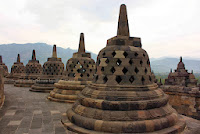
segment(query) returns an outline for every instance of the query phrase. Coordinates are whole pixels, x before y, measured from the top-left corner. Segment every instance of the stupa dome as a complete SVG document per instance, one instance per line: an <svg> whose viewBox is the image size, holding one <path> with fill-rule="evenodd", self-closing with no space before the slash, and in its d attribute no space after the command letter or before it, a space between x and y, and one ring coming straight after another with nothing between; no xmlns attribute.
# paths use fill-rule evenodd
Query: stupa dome
<svg viewBox="0 0 200 134"><path fill-rule="evenodd" d="M94 79L92 83L82 90L82 92L78 95L78 99L71 108L66 112L66 116L62 119L62 123L66 126L69 131L85 134L122 133L157 133L161 134L172 133L177 133L183 131L185 127L185 122L181 119L179 117L177 113L168 103L168 96L154 82L151 71L149 58L147 52L141 48L141 42L140 38L133 37L129 37L129 31L126 7L123 3L120 8L120 11L117 36L112 38L107 41L107 46L100 51L97 60L97 71Z"/></svg>
<svg viewBox="0 0 200 134"><path fill-rule="evenodd" d="M5 64L4 62L3 64L2 56L0 54L0 68L1 66L4 70L3 74L4 76L8 75L8 68Z"/></svg>
<svg viewBox="0 0 200 134"><path fill-rule="evenodd" d="M84 35L82 32L80 35L80 40L79 45L78 52L74 53L72 58L71 58L67 61L66 68L66 76L64 77L56 83L53 85L55 86L54 90L50 92L50 96L47 98L50 100L62 102L72 102L76 101L77 97L77 93L78 95L87 85L91 83L92 79L96 69L95 66L95 61L91 58L91 54L90 53L86 53L85 50Z"/></svg>
<svg viewBox="0 0 200 134"><path fill-rule="evenodd" d="M14 62L14 63L11 68L11 73L13 76L17 75L15 76L20 77L24 72L25 74L25 68L22 62L20 62L20 54L18 54L17 58L17 62Z"/></svg>
<svg viewBox="0 0 200 134"><path fill-rule="evenodd" d="M44 63L43 68L42 74L39 76L35 83L30 90L30 91L41 92L50 92L54 87L54 83L58 82L63 76L64 68L64 64L62 62L61 58L58 58L57 55L56 44L55 46L54 44L53 49L52 57L51 57L46 60L48 61Z"/></svg>
<svg viewBox="0 0 200 134"><path fill-rule="evenodd" d="M38 60L36 60L36 55L35 50L33 50L32 55L32 59L30 60L29 61L26 66L25 69L25 73L22 75L21 76L19 80L15 81L14 86L21 87L30 87L34 84L36 79L41 75L42 71L42 67Z"/></svg>
<svg viewBox="0 0 200 134"><path fill-rule="evenodd" d="M84 35L82 32L80 35L80 40L79 45L78 52L74 53L72 58L71 58L67 61L66 68L66 74L69 80L89 81L91 81L95 72L95 61L91 58L91 54L90 53L86 53L85 50Z"/></svg>

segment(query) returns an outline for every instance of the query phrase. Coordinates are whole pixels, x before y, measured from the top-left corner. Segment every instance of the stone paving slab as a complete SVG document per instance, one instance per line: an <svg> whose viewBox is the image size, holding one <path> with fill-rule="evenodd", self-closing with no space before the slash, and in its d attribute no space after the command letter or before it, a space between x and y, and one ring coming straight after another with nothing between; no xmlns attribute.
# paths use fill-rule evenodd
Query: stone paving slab
<svg viewBox="0 0 200 134"><path fill-rule="evenodd" d="M65 134L67 133L61 122L61 118L62 114L66 112L66 110L72 106L72 104L70 104L54 102L47 100L46 97L50 94L48 93L43 93L31 92L30 93L29 88L18 87L14 87L13 85L5 85L5 91L6 99L4 105L0 111L0 134Z"/></svg>

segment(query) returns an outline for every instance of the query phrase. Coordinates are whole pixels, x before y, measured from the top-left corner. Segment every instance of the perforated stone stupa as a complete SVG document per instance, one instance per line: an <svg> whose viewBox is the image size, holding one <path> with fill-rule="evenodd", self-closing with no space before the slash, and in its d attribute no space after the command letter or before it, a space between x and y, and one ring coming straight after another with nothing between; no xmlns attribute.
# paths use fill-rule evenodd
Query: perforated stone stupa
<svg viewBox="0 0 200 134"><path fill-rule="evenodd" d="M1 66L4 70L3 74L4 76L4 77L8 75L8 68L5 64L4 62L3 64L2 56L0 54L0 68Z"/></svg>
<svg viewBox="0 0 200 134"><path fill-rule="evenodd" d="M18 54L17 58L17 62L14 62L14 63L11 68L11 72L6 78L5 83L8 84L14 84L15 80L18 80L25 72L25 67L21 61L20 63L20 54Z"/></svg>
<svg viewBox="0 0 200 134"><path fill-rule="evenodd" d="M42 67L38 60L36 60L36 57L35 50L33 50L32 55L32 60L29 60L29 61L25 68L25 74L21 76L20 80L15 81L15 84L14 85L18 87L30 87L34 84L36 79L42 74Z"/></svg>
<svg viewBox="0 0 200 134"><path fill-rule="evenodd" d="M182 61L182 57L180 57L180 61L177 66L177 70L176 68L175 72L172 72L172 69L171 72L169 74L167 79L165 79L165 85L179 85L189 87L196 87L197 85L197 80L196 80L194 75L192 71L192 73L187 72L189 71L185 69L185 65Z"/></svg>
<svg viewBox="0 0 200 134"><path fill-rule="evenodd" d="M126 5L121 5L119 18L117 35L107 41L107 46L100 51L97 60L97 70L92 83L82 90L82 92L78 95L78 99L71 108L66 112L66 116L63 117L62 122L68 130L81 134L92 134L115 133L155 133L159 134L174 133L179 133L185 129L185 122L181 119L179 117L175 110L168 104L168 97L158 86L154 81L151 71L149 58L147 52L141 48L141 42L140 38L132 37L129 36L129 30L126 9Z"/></svg>
<svg viewBox="0 0 200 134"><path fill-rule="evenodd" d="M48 58L47 62L44 63L43 67L43 71L41 76L37 79L35 84L34 84L30 90L30 91L41 92L50 92L54 87L54 83L59 81L63 75L64 69L64 64L62 62L61 58L57 58L56 44L55 46L54 44L53 49L53 53L51 58Z"/></svg>
<svg viewBox="0 0 200 134"><path fill-rule="evenodd" d="M84 34L82 33L81 32L79 46L78 52L74 53L72 58L67 61L66 70L66 76L67 76L64 80L60 80L59 82L54 84L55 87L53 91L50 92L50 96L47 98L54 101L65 102L74 102L77 98L77 94L80 93L85 86L91 83L93 76L95 72L95 62L92 58L91 60L91 55L90 53L86 53L85 51Z"/></svg>

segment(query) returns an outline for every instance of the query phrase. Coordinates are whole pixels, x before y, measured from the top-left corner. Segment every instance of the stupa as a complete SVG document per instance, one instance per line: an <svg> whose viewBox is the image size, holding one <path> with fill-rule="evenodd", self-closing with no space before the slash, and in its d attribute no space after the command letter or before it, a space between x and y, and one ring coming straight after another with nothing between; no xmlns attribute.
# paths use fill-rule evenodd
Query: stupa
<svg viewBox="0 0 200 134"><path fill-rule="evenodd" d="M54 84L55 87L54 90L50 92L50 96L47 98L50 100L62 102L74 102L77 98L77 94L80 93L85 86L91 83L93 76L95 72L95 62L92 58L91 60L91 55L90 53L86 53L85 50L84 35L82 32L80 35L80 40L79 45L78 52L74 53L72 58L67 61L66 68L66 75L65 79L61 80L59 80L59 82Z"/></svg>
<svg viewBox="0 0 200 134"><path fill-rule="evenodd" d="M41 92L50 92L54 87L54 83L58 82L61 78L63 76L64 68L64 64L62 62L61 58L57 58L56 44L55 46L54 44L53 49L53 53L51 58L48 58L47 62L44 63L43 67L43 71L41 76L39 77L38 78L35 83L31 88L30 91Z"/></svg>
<svg viewBox="0 0 200 134"><path fill-rule="evenodd" d="M25 74L22 75L19 80L16 80L14 86L21 87L31 87L35 82L37 78L41 75L42 71L42 67L38 60L36 60L36 57L35 50L33 50L32 55L32 60L29 60L29 61L25 68Z"/></svg>
<svg viewBox="0 0 200 134"><path fill-rule="evenodd" d="M4 79L4 75L5 69L4 68L0 66L0 109L4 103L5 98L4 91L4 80L3 77Z"/></svg>
<svg viewBox="0 0 200 134"><path fill-rule="evenodd" d="M126 6L124 4L120 6L120 11L117 36L112 38L107 41L107 46L100 51L97 60L97 70L92 83L82 90L82 92L78 95L78 99L71 108L66 112L66 116L63 117L62 122L67 129L76 133L83 134L123 133L157 133L155 134L179 133L183 131L185 127L185 122L168 103L168 97L158 86L154 81L152 76L149 58L147 52L141 48L141 42L140 38L132 37L129 36L129 28L126 10Z"/></svg>
<svg viewBox="0 0 200 134"><path fill-rule="evenodd" d="M25 72L25 68L22 62L20 62L20 54L18 54L17 58L17 62L14 62L14 63L11 68L11 73L6 77L5 82L7 84L14 84L14 82L20 78Z"/></svg>
<svg viewBox="0 0 200 134"><path fill-rule="evenodd" d="M189 87L196 87L197 85L197 80L196 80L194 75L192 71L192 73L190 73L185 69L185 65L182 60L182 57L180 57L180 61L177 66L177 70L176 68L175 72L172 72L172 69L170 72L167 79L165 79L165 85L177 85Z"/></svg>
<svg viewBox="0 0 200 134"><path fill-rule="evenodd" d="M0 54L0 68L1 66L4 70L3 75L4 77L8 75L8 68L5 64L4 62L3 64L2 56Z"/></svg>

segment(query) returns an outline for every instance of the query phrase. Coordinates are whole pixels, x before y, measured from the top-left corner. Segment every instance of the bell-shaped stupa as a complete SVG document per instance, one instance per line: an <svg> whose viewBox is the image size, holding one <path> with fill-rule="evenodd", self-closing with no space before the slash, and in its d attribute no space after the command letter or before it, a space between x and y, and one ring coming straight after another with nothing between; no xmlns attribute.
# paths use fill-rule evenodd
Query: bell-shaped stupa
<svg viewBox="0 0 200 134"><path fill-rule="evenodd" d="M78 95L78 99L71 108L66 112L66 116L63 117L62 122L67 128L69 130L81 134L125 133L157 133L161 134L172 133L178 133L184 130L185 126L185 122L181 119L177 113L168 103L168 97L158 86L154 81L152 76L149 58L147 52L141 48L141 38L129 37L129 29L125 4L121 5L119 18L117 35L107 41L107 46L100 51L97 60L97 70L92 83L82 90L82 92Z"/></svg>
<svg viewBox="0 0 200 134"><path fill-rule="evenodd" d="M38 78L35 83L30 90L30 91L41 92L50 92L54 87L54 83L59 81L63 75L64 69L64 64L62 62L61 58L57 58L56 44L55 46L54 44L53 49L53 53L51 58L48 58L47 62L44 63L43 67L43 71L41 76L39 77Z"/></svg>
<svg viewBox="0 0 200 134"><path fill-rule="evenodd" d="M21 87L31 87L35 82L37 78L41 75L42 71L42 67L38 60L36 60L36 55L35 50L33 50L32 55L32 60L29 60L29 61L25 68L25 74L22 75L19 80L15 81L15 82L14 86Z"/></svg>
<svg viewBox="0 0 200 134"><path fill-rule="evenodd" d="M20 54L18 54L17 58L17 62L14 62L14 63L11 68L11 72L6 78L4 82L6 84L14 84L14 82L20 78L25 72L25 67L21 61L20 63Z"/></svg>
<svg viewBox="0 0 200 134"><path fill-rule="evenodd" d="M177 69L173 73L171 69L167 79L165 79L165 85L178 85L188 87L196 87L197 85L197 80L196 80L192 70L191 74L190 72L189 74L188 70L185 69L185 65L182 60L182 57L180 57L180 60L177 66Z"/></svg>
<svg viewBox="0 0 200 134"><path fill-rule="evenodd" d="M92 58L91 60L91 55L90 53L86 53L85 50L84 35L82 32L80 35L80 40L79 45L78 52L74 53L72 58L71 58L67 61L66 68L66 77L62 80L61 80L57 83L54 84L55 87L53 91L50 92L50 96L47 98L50 100L62 102L74 102L77 98L77 94L80 93L85 86L91 83L93 76L95 72L95 62Z"/></svg>
<svg viewBox="0 0 200 134"><path fill-rule="evenodd" d="M8 68L5 64L4 62L3 64L2 56L0 54L0 68L1 66L4 70L3 75L4 77L8 75Z"/></svg>

